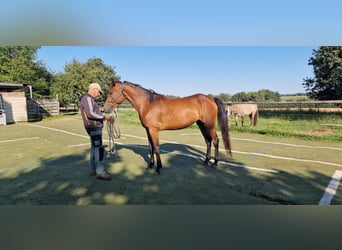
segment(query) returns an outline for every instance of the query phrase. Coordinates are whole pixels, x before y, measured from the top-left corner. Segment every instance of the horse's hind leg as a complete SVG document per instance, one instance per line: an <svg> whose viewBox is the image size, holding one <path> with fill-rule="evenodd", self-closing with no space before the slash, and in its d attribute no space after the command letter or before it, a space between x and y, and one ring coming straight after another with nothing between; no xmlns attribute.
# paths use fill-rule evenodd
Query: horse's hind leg
<svg viewBox="0 0 342 250"><path fill-rule="evenodd" d="M217 166L219 154L219 138L216 133L216 131L214 131L215 135L214 139L213 140L213 144L215 148L214 164L215 168Z"/></svg>
<svg viewBox="0 0 342 250"><path fill-rule="evenodd" d="M208 165L209 161L211 158L211 140L212 140L209 133L207 128L204 126L203 122L199 120L199 121L196 122L199 127L202 134L205 140L205 142L207 146L207 150L206 157L203 164Z"/></svg>
<svg viewBox="0 0 342 250"><path fill-rule="evenodd" d="M206 132L207 136L208 136L206 140L207 144L207 157L205 162L206 162L207 164L211 157L211 141L213 144L215 149L214 160L214 167L217 167L219 154L219 139L216 132L215 128L210 128L212 129L206 128Z"/></svg>

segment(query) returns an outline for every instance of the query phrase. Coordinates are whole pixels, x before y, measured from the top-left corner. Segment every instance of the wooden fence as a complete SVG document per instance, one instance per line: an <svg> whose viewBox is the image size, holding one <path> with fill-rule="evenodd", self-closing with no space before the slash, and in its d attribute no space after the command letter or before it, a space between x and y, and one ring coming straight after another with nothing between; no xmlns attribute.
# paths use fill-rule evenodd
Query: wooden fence
<svg viewBox="0 0 342 250"><path fill-rule="evenodd" d="M310 117L317 116L315 117L329 116L333 116L338 118L342 118L342 100L334 100L330 101L309 101L287 102L247 102L253 104L257 104L258 106L259 114L263 116L305 116ZM245 102L225 102L225 105L229 105L243 103L247 103Z"/></svg>
<svg viewBox="0 0 342 250"><path fill-rule="evenodd" d="M28 119L31 120L42 119L43 117L50 116L55 116L59 115L60 111L60 108L59 101L55 99L44 99L38 100L28 99L27 102L27 107Z"/></svg>

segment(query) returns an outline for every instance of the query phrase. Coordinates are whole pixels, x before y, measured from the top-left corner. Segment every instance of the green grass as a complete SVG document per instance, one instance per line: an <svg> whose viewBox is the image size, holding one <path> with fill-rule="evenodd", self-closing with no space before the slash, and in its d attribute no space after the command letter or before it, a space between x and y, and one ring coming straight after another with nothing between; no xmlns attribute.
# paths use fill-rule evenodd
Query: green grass
<svg viewBox="0 0 342 250"><path fill-rule="evenodd" d="M263 117L261 113L259 119L257 126L253 128L249 127L250 122L249 117L245 117L245 127L241 127L241 123L239 119L239 126L235 127L235 121L231 118L231 131L242 133L248 133L266 135L280 137L291 137L309 140L314 140L319 141L323 140L330 141L342 141L342 126L331 126L334 124L338 124L342 125L342 119L334 116L315 117L317 118L312 117L308 119L304 116L295 116L291 115L284 117ZM127 124L140 124L138 113L132 109L120 109L119 116L119 122ZM196 124L194 124L189 128L198 128Z"/></svg>
<svg viewBox="0 0 342 250"><path fill-rule="evenodd" d="M309 101L309 98L306 96L298 96L292 95L294 96L281 96L281 101L290 101L288 102L293 101Z"/></svg>
<svg viewBox="0 0 342 250"><path fill-rule="evenodd" d="M148 161L147 139L145 130L139 123L137 112L120 110L118 121L123 137L116 141L117 154L105 157L105 164L114 179L108 182L100 181L87 175L89 160L89 138L84 130L80 115L66 115L48 119L38 122L0 127L0 141L24 138L34 138L26 140L9 142L0 146L0 204L5 205L61 204L80 205L103 204L213 204L317 204L337 167L320 163L324 162L342 164L338 149L318 149L314 147L327 147L340 148L340 141L314 140L309 141L291 136L268 135L261 132L248 132L248 128L243 128L243 134L237 129L231 128L233 158L229 159L222 152L221 159L233 163L259 168L278 170L277 174L263 172L221 164L216 170L209 166L203 166L202 161L179 153L203 157L205 153L205 144L197 126L179 131L164 131L160 133L163 166L161 175L157 177L150 171L144 171ZM275 119L266 121L270 130L289 127L281 120ZM259 153L295 159L307 159L311 162L273 158L252 154ZM341 185L331 204L342 204ZM107 145L107 135L104 133L104 144ZM309 146L300 148L288 144ZM303 124L297 124L296 128L303 129ZM261 128L266 120L260 119Z"/></svg>
<svg viewBox="0 0 342 250"><path fill-rule="evenodd" d="M342 126L334 126L334 124L342 124L342 120L337 120L333 118L329 118L314 120L301 120L297 119L295 120L276 118L264 118L260 117L257 126L252 128L248 127L241 127L241 122L237 128L235 122L231 121L231 131L236 131L242 133L254 133L273 136L282 137L291 137L303 139L308 140L317 140L338 141L342 141ZM249 117L245 118L245 125L247 124L249 126Z"/></svg>
<svg viewBox="0 0 342 250"><path fill-rule="evenodd" d="M138 112L133 109L129 108L130 109L120 109L119 112L119 119L120 123L131 124L141 124L139 118Z"/></svg>

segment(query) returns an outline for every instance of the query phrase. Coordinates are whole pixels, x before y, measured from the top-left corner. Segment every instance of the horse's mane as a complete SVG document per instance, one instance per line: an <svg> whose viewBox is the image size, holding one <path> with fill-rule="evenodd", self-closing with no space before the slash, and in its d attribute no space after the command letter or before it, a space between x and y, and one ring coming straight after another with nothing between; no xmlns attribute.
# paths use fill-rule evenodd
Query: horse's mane
<svg viewBox="0 0 342 250"><path fill-rule="evenodd" d="M141 86L141 85L126 81L123 82L119 81L113 81L110 86L115 85L115 83L127 84L131 85L136 88L139 88L145 91L149 98L150 103L154 102L156 100L168 98L166 96L158 93L151 89L147 89Z"/></svg>

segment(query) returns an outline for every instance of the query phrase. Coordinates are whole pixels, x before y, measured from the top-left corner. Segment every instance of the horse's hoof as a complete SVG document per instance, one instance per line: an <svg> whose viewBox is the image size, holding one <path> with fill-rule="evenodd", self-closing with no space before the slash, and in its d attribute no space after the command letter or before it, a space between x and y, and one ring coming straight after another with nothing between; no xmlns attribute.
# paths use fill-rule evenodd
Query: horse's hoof
<svg viewBox="0 0 342 250"><path fill-rule="evenodd" d="M145 170L149 170L153 169L153 165L151 165L149 164L145 169Z"/></svg>
<svg viewBox="0 0 342 250"><path fill-rule="evenodd" d="M203 164L204 166L208 166L209 161L204 161Z"/></svg>
<svg viewBox="0 0 342 250"><path fill-rule="evenodd" d="M155 176L159 176L160 175L160 171L156 171L158 170L154 171L153 175Z"/></svg>

